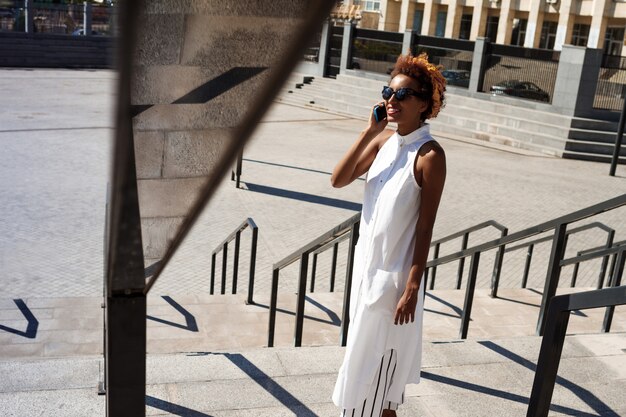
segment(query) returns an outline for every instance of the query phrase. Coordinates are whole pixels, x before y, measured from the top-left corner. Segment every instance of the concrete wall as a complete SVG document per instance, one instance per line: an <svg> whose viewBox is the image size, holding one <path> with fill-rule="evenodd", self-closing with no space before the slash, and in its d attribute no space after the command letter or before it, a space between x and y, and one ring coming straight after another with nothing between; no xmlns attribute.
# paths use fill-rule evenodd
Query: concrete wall
<svg viewBox="0 0 626 417"><path fill-rule="evenodd" d="M0 67L27 67L50 68L112 68L112 50L115 42L111 37L34 34L15 32L0 32Z"/></svg>
<svg viewBox="0 0 626 417"><path fill-rule="evenodd" d="M147 260L156 260L163 256L169 244L230 139L232 129L240 123L255 95L269 76L273 63L278 60L298 27L306 1L284 0L268 2L229 2L227 8L223 2L192 0L174 2L162 0L147 2L147 10L141 18L142 25L138 42L132 91L132 105L153 105L133 119L144 252ZM210 95L215 91L222 92L206 101L171 104L199 87ZM255 75L239 76L251 67L262 68Z"/></svg>

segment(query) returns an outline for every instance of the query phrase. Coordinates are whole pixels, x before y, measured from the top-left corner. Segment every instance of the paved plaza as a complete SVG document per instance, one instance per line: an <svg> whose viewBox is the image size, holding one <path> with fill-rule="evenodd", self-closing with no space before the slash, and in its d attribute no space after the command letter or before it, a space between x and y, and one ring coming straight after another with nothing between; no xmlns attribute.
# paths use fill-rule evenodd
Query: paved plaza
<svg viewBox="0 0 626 417"><path fill-rule="evenodd" d="M342 189L331 188L329 178L335 164L365 125L363 115L339 115L277 103L270 110L245 149L241 190L227 178L149 295L148 328L148 415L230 416L334 415L328 396L343 349L336 347L289 349L294 323L290 312L296 287L297 263L281 272L277 342L279 349L246 350L264 344L272 264L358 212L363 192L362 179ZM109 178L115 75L112 71L29 70L0 70L0 143L0 375L0 408L12 416L38 415L44 409L64 410L57 415L103 415L104 399L94 395L102 364L103 237L107 182ZM494 300L486 295L495 253L481 257L475 310L468 343L457 339L464 293L451 290L456 278L458 263L443 265L437 272L437 289L428 295L425 331L426 383L412 388L403 416L482 416L485 409L493 416L502 406L521 416L532 380L539 339L532 336L540 295L535 289L519 290L526 251L506 254L501 281L501 299ZM626 168L619 165L616 177L609 177L607 164L560 159L470 139L432 133L446 150L448 173L433 240L487 220L496 220L514 232L626 193ZM611 336L578 336L566 345L564 374L553 415L621 415L626 406L618 394L624 383L624 307L619 307ZM248 216L260 227L254 299L262 306L247 306L242 303L246 287L249 232L243 232L239 294L220 298L208 296L211 251ZM319 256L317 291L308 297L305 341L309 346L336 344L342 293L328 294L329 253ZM542 288L549 254L549 242L536 246L528 287ZM606 233L594 228L569 238L567 255L605 243ZM615 241L626 239L626 207L581 222L599 221L616 230ZM583 333L596 333L603 311L573 315L572 330ZM582 289L595 285L600 262L581 264L578 284ZM471 235L469 245L498 238L497 230L487 229ZM345 242L339 258L337 290L342 291L346 259ZM442 246L442 255L460 249L461 240ZM35 315L39 328L32 329L26 311ZM232 316L241 320L238 326L228 321ZM241 387L245 400L233 395ZM566 267L562 276L567 278L573 269Z"/></svg>

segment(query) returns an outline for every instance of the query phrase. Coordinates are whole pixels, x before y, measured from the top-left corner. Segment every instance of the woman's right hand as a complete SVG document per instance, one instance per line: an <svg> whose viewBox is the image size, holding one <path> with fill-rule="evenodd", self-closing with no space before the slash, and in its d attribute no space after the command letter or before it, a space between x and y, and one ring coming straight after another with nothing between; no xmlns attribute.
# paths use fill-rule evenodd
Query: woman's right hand
<svg viewBox="0 0 626 417"><path fill-rule="evenodd" d="M374 116L374 105L370 112L367 131L375 136L376 136L384 130L388 123L387 117L379 122L377 122ZM383 101L376 104L385 108L387 104Z"/></svg>

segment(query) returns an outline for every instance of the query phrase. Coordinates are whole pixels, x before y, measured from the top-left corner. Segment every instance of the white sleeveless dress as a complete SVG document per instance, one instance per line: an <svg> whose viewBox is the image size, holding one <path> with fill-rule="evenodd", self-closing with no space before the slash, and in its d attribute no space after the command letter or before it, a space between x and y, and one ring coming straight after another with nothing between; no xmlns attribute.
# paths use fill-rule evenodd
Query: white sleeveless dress
<svg viewBox="0 0 626 417"><path fill-rule="evenodd" d="M422 325L424 298L424 282L420 287L414 323L393 325L393 318L397 304L405 288L414 253L416 227L420 207L421 189L414 176L414 164L418 151L424 143L434 140L430 134L430 125L425 125L405 136L394 133L380 149L366 176L365 193L354 263L350 311L350 324L344 361L340 369L332 400L336 405L345 409L351 409L361 405L369 392L383 355L391 349L396 350L398 366L384 401L402 404L405 386L409 383L419 383L421 363Z"/></svg>

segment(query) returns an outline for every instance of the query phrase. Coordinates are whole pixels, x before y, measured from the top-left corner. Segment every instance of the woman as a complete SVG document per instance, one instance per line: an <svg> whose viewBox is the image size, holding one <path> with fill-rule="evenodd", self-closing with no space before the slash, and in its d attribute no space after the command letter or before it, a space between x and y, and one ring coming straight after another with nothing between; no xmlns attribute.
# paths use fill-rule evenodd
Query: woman
<svg viewBox="0 0 626 417"><path fill-rule="evenodd" d="M424 298L424 286L422 282L437 211L445 182L446 170L445 152L433 139L425 120L436 117L444 102L445 81L438 68L431 64L425 54L415 57L408 54L399 57L391 74L391 82L382 92L387 118L377 122L371 113L368 125L334 169L331 179L332 187L344 187L367 172L363 206L354 263L350 311L350 327L344 361L339 373L333 396L334 403L342 409L342 416L379 416L388 417L397 416L395 411L404 400L404 390L407 383L418 383L421 364L421 328ZM397 124L397 131L384 130L389 121Z"/></svg>

